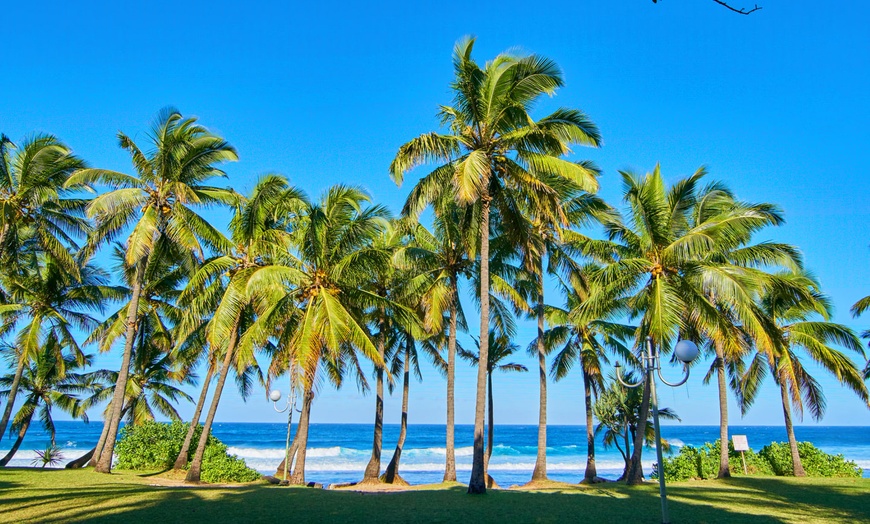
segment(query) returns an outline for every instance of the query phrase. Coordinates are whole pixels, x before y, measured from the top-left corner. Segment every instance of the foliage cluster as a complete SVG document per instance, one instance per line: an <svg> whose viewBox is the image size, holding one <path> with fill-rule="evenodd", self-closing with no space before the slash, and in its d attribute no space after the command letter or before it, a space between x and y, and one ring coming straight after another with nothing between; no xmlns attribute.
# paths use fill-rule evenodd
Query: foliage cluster
<svg viewBox="0 0 870 524"><path fill-rule="evenodd" d="M688 445L681 448L677 455L664 458L665 468L665 477L667 481L683 481L693 479L707 479L716 478L719 466L720 442L717 438L715 442L696 447ZM799 442L798 448L801 459L808 476L817 477L861 477L862 471L854 462L845 460L842 455L833 455L825 453L808 442ZM748 475L768 475L789 476L793 475L793 465L789 445L785 442L773 442L757 453L751 450L744 452ZM730 471L732 475L744 475L740 454L729 441ZM658 465L654 463L652 478L658 478Z"/></svg>

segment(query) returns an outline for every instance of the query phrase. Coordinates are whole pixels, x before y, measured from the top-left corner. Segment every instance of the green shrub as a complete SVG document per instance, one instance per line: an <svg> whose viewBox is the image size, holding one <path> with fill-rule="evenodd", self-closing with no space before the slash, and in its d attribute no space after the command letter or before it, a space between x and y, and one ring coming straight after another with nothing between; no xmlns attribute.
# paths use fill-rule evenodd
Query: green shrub
<svg viewBox="0 0 870 524"><path fill-rule="evenodd" d="M719 466L720 440L710 443L705 443L702 447L683 446L675 457L664 457L665 469L665 477L667 481L715 478L718 474ZM748 474L772 475L773 471L767 461L751 450L744 451ZM732 475L744 475L740 452L733 450L733 445L729 442L729 468ZM658 467L654 464L652 478L658 478Z"/></svg>
<svg viewBox="0 0 870 524"><path fill-rule="evenodd" d="M125 425L121 432L121 437L115 448L117 459L116 467L120 469L143 470L160 470L172 467L181 449L189 424L180 422L162 423L150 421L137 426ZM260 474L247 466L243 460L227 453L228 447L211 434L207 442L204 454L201 477L204 482L249 482L260 478ZM203 427L197 426L192 443L197 444Z"/></svg>
<svg viewBox="0 0 870 524"><path fill-rule="evenodd" d="M863 472L853 461L847 461L842 454L833 455L828 454L817 448L811 442L798 442L798 453L807 475L813 477L861 477ZM790 448L788 442L774 442L764 447L759 453L770 465L774 473L781 476L793 476L793 466Z"/></svg>

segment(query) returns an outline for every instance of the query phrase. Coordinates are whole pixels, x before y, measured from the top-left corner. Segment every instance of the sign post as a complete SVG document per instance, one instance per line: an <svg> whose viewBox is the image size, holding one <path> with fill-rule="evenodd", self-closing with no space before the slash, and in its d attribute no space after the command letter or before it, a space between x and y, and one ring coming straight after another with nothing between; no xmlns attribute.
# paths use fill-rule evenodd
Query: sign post
<svg viewBox="0 0 870 524"><path fill-rule="evenodd" d="M746 435L732 435L732 443L735 451L740 451L741 455L742 463L744 471L744 474L748 474L745 458L744 452L750 449L748 444L748 440Z"/></svg>

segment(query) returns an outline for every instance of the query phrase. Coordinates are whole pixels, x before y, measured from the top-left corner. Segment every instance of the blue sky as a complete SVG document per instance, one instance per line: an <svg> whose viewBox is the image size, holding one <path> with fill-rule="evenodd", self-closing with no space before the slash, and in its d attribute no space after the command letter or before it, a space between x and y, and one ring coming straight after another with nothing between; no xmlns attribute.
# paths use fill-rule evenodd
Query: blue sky
<svg viewBox="0 0 870 524"><path fill-rule="evenodd" d="M228 166L229 184L241 191L249 190L260 173L281 172L313 196L338 182L361 184L379 201L398 211L410 186L423 171L414 171L401 189L392 184L386 169L398 147L409 138L435 128L437 105L450 102L451 52L454 41L467 34L477 35L476 58L483 61L512 46L551 57L563 68L567 86L539 106L539 116L558 105L584 109L603 130L604 148L578 151L575 157L593 159L604 171L601 194L613 204L619 201L618 169L648 171L659 161L668 180L687 175L702 164L747 200L776 202L785 209L787 225L759 236L798 244L836 306L836 320L858 329L870 326L870 318L854 320L848 314L849 305L870 292L870 189L865 162L870 116L870 33L865 29L870 8L858 2L831 9L811 1L764 0L763 10L748 16L735 15L709 1L634 0L607 2L582 0L530 7L529 2L374 2L355 7L339 3L236 2L42 3L38 6L21 2L4 5L2 80L0 84L0 131L17 140L35 131L56 133L94 166L130 171L129 161L113 138L119 129L141 140L158 109L171 104L223 135L240 150L241 162ZM533 424L537 419L536 375L499 375L495 380L497 422ZM661 404L674 408L689 424L716 424L715 393L696 373L685 387L661 392ZM324 388L311 414L315 422L371 422L374 402L349 386L339 392ZM444 422L444 380L428 367L422 384L412 384L411 423ZM556 424L583 423L580 377L570 377L551 388L550 421ZM853 395L823 378L829 408L824 424L870 424L870 412ZM279 421L260 390L245 405L233 390L221 402L219 421ZM783 423L777 390L771 387L742 421L732 405L731 423L774 425ZM457 421L472 422L475 370L463 366L457 373ZM390 397L386 405L387 422L398 422L401 399ZM516 342L525 347L534 335L534 325L523 322ZM98 366L116 367L119 358L113 354L99 356ZM520 354L517 359L532 367L533 360Z"/></svg>

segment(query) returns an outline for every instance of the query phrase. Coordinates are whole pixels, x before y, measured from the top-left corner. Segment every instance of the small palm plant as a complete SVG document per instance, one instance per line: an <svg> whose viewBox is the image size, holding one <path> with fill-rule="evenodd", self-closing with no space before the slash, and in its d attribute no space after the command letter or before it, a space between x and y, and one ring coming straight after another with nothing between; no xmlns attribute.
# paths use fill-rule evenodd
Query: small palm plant
<svg viewBox="0 0 870 524"><path fill-rule="evenodd" d="M64 458L60 448L55 444L50 444L43 450L34 450L37 456L30 462L34 466L39 466L43 468L47 466L54 466L60 463Z"/></svg>

